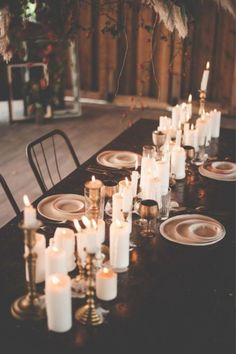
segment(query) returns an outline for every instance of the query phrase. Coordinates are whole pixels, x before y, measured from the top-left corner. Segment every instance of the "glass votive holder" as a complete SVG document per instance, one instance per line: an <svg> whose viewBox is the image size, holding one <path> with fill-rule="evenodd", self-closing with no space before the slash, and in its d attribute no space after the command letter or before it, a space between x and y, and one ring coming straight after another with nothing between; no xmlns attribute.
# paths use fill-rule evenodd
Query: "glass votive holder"
<svg viewBox="0 0 236 354"><path fill-rule="evenodd" d="M103 183L102 192L104 199L104 210L107 216L111 218L112 216L112 196L116 193L118 192L118 182L115 180L104 180Z"/></svg>
<svg viewBox="0 0 236 354"><path fill-rule="evenodd" d="M154 145L144 145L143 148L142 156L144 157L155 158L156 156L156 149Z"/></svg>
<svg viewBox="0 0 236 354"><path fill-rule="evenodd" d="M170 211L171 203L171 188L168 188L168 192L165 194L161 196L161 200L160 215L160 220L164 220L168 219Z"/></svg>
<svg viewBox="0 0 236 354"><path fill-rule="evenodd" d="M140 203L139 209L140 221L139 219L140 232L141 236L146 237L151 237L155 236L157 229L157 219L159 216L159 211L158 204L155 200L147 199L146 200L142 200Z"/></svg>
<svg viewBox="0 0 236 354"><path fill-rule="evenodd" d="M92 180L90 181L85 182L84 194L85 200L85 212L89 219L93 219L96 221L99 219L103 219L104 213L104 196L102 192L103 183L99 180L92 177Z"/></svg>

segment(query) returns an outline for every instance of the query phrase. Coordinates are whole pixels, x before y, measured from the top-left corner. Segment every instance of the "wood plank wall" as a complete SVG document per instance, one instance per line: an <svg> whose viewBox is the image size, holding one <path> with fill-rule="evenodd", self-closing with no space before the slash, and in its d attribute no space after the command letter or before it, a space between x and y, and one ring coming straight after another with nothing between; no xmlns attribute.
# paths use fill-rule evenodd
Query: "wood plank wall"
<svg viewBox="0 0 236 354"><path fill-rule="evenodd" d="M120 37L115 39L109 34L103 34L101 31L107 20L105 16L101 16L97 24L92 10L87 7L81 9L80 16L87 28L92 25L93 32L79 31L79 59L81 79L81 88L88 96L111 100L116 92L120 95L153 97L161 102L175 103L178 99L186 99L191 91L194 98L198 100L198 91L203 70L208 60L212 63L208 87L208 101L217 102L230 113L236 113L235 83L236 79L236 23L231 16L224 12L218 10L214 3L204 3L197 15L198 21L190 23L189 36L184 41L179 38L178 34L168 32L163 24L158 22L152 34L143 29L143 23L153 26L156 18L151 10L146 9L140 13L126 6L120 7L114 15L116 19L126 18L126 33ZM121 76L119 77L122 66L124 66ZM124 62L125 52L127 57Z"/></svg>

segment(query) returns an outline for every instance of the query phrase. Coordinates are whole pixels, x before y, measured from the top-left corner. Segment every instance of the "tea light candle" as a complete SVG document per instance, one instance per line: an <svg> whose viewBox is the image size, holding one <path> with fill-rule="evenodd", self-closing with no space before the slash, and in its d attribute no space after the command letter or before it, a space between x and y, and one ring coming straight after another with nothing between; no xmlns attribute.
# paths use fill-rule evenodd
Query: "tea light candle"
<svg viewBox="0 0 236 354"><path fill-rule="evenodd" d="M116 219L121 220L123 219L122 208L123 210L123 198L122 194L118 193L114 193L112 197L112 220L114 223Z"/></svg>
<svg viewBox="0 0 236 354"><path fill-rule="evenodd" d="M129 227L128 223L124 222L119 222L121 221L117 220L111 224L110 227L110 245L109 249L110 255L110 263L113 269L114 269L118 272L126 271L128 266L129 266Z"/></svg>
<svg viewBox="0 0 236 354"><path fill-rule="evenodd" d="M214 138L219 138L220 133L221 117L221 112L214 109L214 110L210 112L211 122L211 137Z"/></svg>
<svg viewBox="0 0 236 354"><path fill-rule="evenodd" d="M97 298L98 298L105 301L109 301L115 299L117 296L117 274L111 269L105 267L101 269L96 273L96 294Z"/></svg>
<svg viewBox="0 0 236 354"><path fill-rule="evenodd" d="M55 231L54 236L54 244L58 249L62 249L64 250L66 254L67 270L68 272L72 271L75 267L76 265L74 252L75 254L75 236L73 230L72 230L68 228L62 228L58 227Z"/></svg>
<svg viewBox="0 0 236 354"><path fill-rule="evenodd" d="M119 183L119 193L123 195L123 203L122 208L123 212L130 212L132 209L133 200L132 185L126 176L125 180L121 180Z"/></svg>
<svg viewBox="0 0 236 354"><path fill-rule="evenodd" d="M36 210L31 204L27 195L24 195L23 198L24 206L25 204L24 211L24 226L27 228L34 228L37 224L36 214Z"/></svg>
<svg viewBox="0 0 236 354"><path fill-rule="evenodd" d="M48 329L55 332L65 332L71 329L72 325L72 311L71 288L71 281L69 276L64 274L56 273L49 276L46 280L45 295L46 293L46 301L47 321Z"/></svg>
<svg viewBox="0 0 236 354"><path fill-rule="evenodd" d="M37 233L36 232L35 238L36 236L36 243L32 251L33 252L37 254L36 263L36 267L35 282L38 283L45 281L45 257L46 241L45 236L41 234ZM25 269L26 271L26 280L29 281L28 269L27 265ZM29 251L27 246L25 246L25 256L27 256Z"/></svg>
<svg viewBox="0 0 236 354"><path fill-rule="evenodd" d="M201 83L201 86L200 87L201 91L206 91L208 82L209 75L209 71L210 65L209 60L206 64L206 68L203 72Z"/></svg>
<svg viewBox="0 0 236 354"><path fill-rule="evenodd" d="M205 142L207 133L207 129L208 123L206 119L205 119L203 115L202 117L197 119L196 126L198 138L198 145L201 146L205 145Z"/></svg>
<svg viewBox="0 0 236 354"><path fill-rule="evenodd" d="M171 155L171 173L175 174L177 180L185 178L185 161L186 157L185 150L181 147L175 147L172 152Z"/></svg>
<svg viewBox="0 0 236 354"><path fill-rule="evenodd" d="M47 276L53 273L62 273L67 274L67 270L66 255L65 251L61 249L59 249L53 245L53 240L51 239L50 245L45 251L45 274L47 279Z"/></svg>

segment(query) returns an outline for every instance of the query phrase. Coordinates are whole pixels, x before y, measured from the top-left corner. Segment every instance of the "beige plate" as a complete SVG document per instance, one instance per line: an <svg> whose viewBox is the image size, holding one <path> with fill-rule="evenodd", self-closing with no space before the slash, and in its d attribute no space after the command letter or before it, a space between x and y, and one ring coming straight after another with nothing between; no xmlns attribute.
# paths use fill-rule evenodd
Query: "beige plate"
<svg viewBox="0 0 236 354"><path fill-rule="evenodd" d="M231 173L227 174L217 173L209 171L208 169L203 166L205 165L201 165L200 167L199 165L199 173L204 176L209 178L212 179L220 181L236 181L236 172Z"/></svg>
<svg viewBox="0 0 236 354"><path fill-rule="evenodd" d="M163 237L172 242L184 245L197 246L204 246L213 244L219 241L224 238L225 234L225 230L224 226L214 219L209 217L198 214L188 214L184 215L181 215L170 218L161 224L160 228L160 232ZM216 224L218 228L220 228L221 232L217 238L213 238L211 241L207 242L204 240L201 242L199 238L195 239L188 237L184 237L175 230L178 229L178 224L182 223L185 221L193 221L193 224L203 222L210 222Z"/></svg>
<svg viewBox="0 0 236 354"><path fill-rule="evenodd" d="M120 151L113 150L109 151L105 151L101 153L97 156L97 162L101 165L109 167L118 168L134 168L136 164L136 160L138 160L138 165L142 164L141 163L141 157L140 155L133 152L127 151Z"/></svg>
<svg viewBox="0 0 236 354"><path fill-rule="evenodd" d="M84 213L84 206L85 204L84 197L80 195L72 194L56 194L58 195L53 195L45 198L40 201L37 207L37 210L40 215L50 220L62 221L66 219L67 220L80 219ZM77 213L67 213L69 212L60 211L54 208L54 204L55 202L59 197L61 199L65 198L65 200L75 200L80 202L83 203L83 208Z"/></svg>

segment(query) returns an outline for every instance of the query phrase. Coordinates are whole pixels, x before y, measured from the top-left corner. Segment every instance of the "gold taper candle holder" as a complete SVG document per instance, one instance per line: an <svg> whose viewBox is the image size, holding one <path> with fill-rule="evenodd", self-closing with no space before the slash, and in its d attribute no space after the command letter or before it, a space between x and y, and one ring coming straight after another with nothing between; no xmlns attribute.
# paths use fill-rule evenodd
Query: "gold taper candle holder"
<svg viewBox="0 0 236 354"><path fill-rule="evenodd" d="M84 194L85 198L85 207L87 216L91 219L95 219L96 223L100 216L101 210L103 206L103 199L102 190L103 184L100 180L96 180L97 186L93 186L94 181L89 181L85 182Z"/></svg>
<svg viewBox="0 0 236 354"><path fill-rule="evenodd" d="M200 90L199 91L199 97L200 101L199 114L200 116L204 115L205 111L206 94L206 91Z"/></svg>
<svg viewBox="0 0 236 354"><path fill-rule="evenodd" d="M86 302L88 302L84 306L78 309L75 314L75 319L79 321L81 323L85 325L97 326L98 325L102 324L104 320L103 316L97 310L95 306L95 282L94 267L95 253L93 254L88 254L87 257L86 267L87 271L87 279L88 283L86 296L87 296Z"/></svg>
<svg viewBox="0 0 236 354"><path fill-rule="evenodd" d="M24 232L24 243L28 248L28 254L24 256L28 269L28 274L29 280L27 285L28 287L28 293L25 295L19 298L12 304L11 308L11 312L13 316L17 319L22 320L40 320L46 317L45 305L40 299L40 297L36 290L35 275L36 277L36 264L37 254L33 250L36 243L36 231L42 223L38 220L34 227L29 228L22 224L18 225Z"/></svg>

